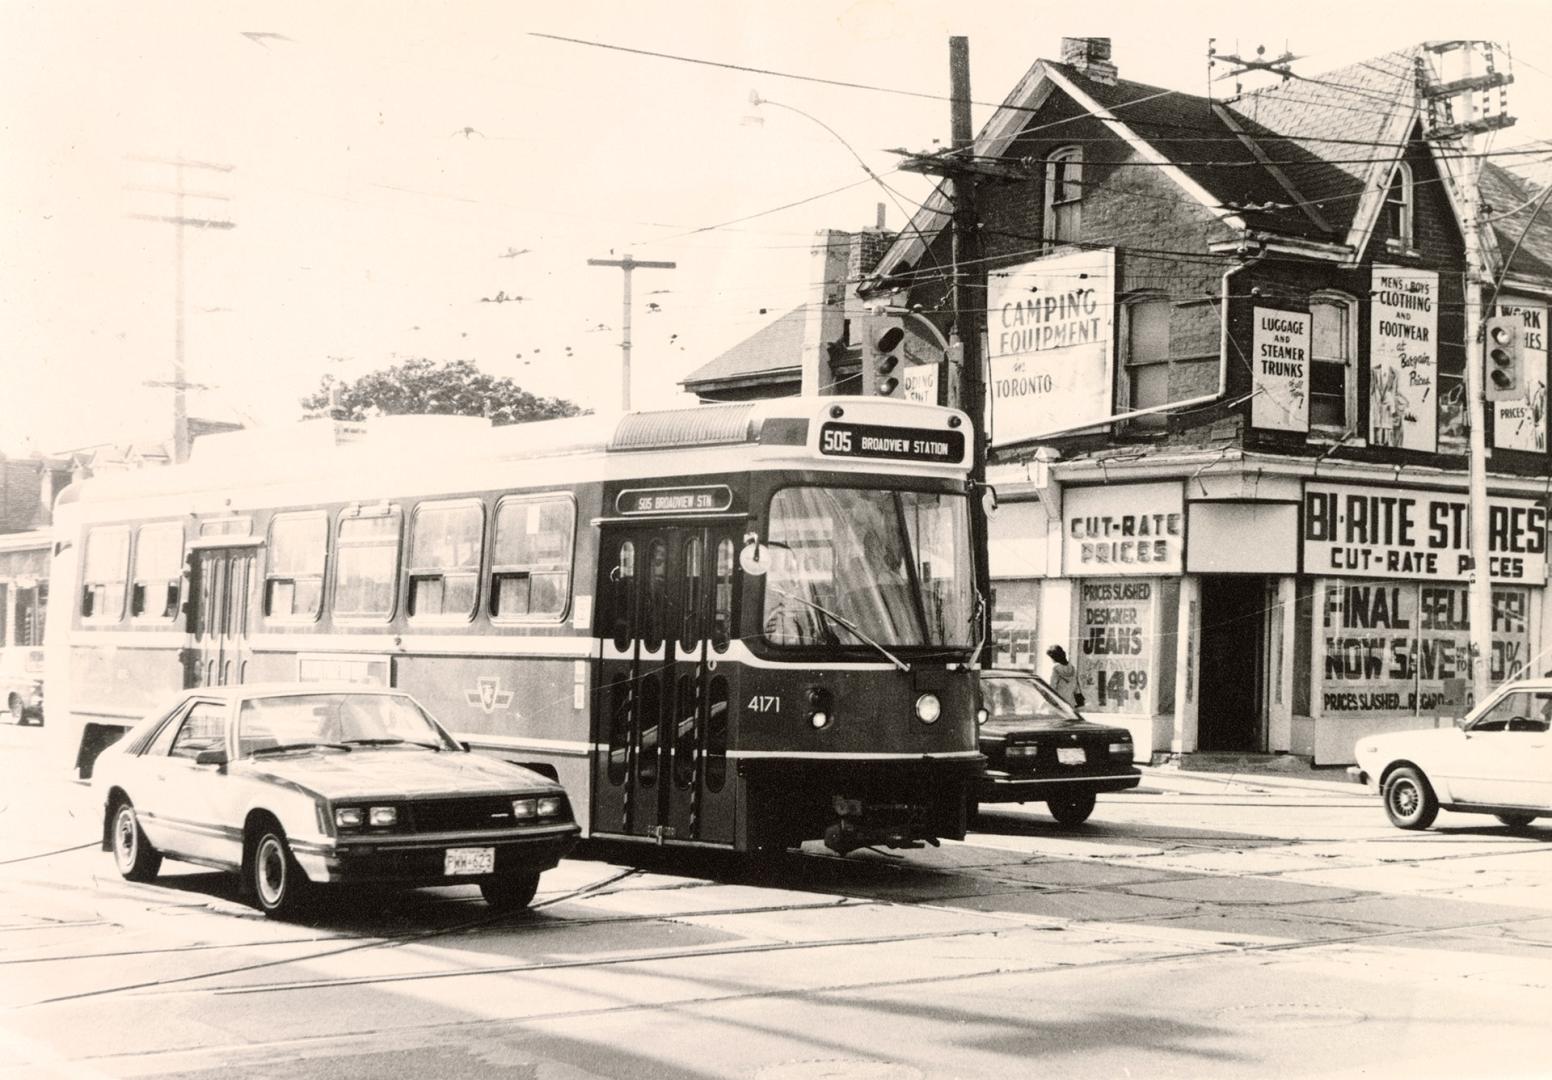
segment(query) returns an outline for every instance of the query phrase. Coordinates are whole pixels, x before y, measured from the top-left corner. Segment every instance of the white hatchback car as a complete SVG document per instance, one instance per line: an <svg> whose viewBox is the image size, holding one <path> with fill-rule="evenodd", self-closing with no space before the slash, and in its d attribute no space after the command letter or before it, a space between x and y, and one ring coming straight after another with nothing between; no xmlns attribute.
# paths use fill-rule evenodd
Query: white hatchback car
<svg viewBox="0 0 1552 1080"><path fill-rule="evenodd" d="M1495 815L1503 824L1520 828L1552 810L1552 678L1507 682L1453 727L1399 732L1363 737L1355 746L1356 765L1347 771L1382 795L1390 822L1403 829L1426 829L1434 822L1439 809Z"/></svg>

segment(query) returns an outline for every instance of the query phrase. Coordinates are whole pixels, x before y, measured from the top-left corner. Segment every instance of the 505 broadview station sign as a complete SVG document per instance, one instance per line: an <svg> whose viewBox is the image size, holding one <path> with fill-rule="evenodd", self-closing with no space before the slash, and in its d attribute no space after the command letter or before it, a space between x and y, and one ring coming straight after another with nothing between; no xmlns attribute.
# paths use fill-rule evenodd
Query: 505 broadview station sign
<svg viewBox="0 0 1552 1080"><path fill-rule="evenodd" d="M1469 502L1464 494L1312 483L1305 486L1302 530L1304 572L1311 575L1463 581L1470 577ZM1492 581L1539 585L1547 581L1547 509L1532 500L1494 497L1488 501L1489 575Z"/></svg>

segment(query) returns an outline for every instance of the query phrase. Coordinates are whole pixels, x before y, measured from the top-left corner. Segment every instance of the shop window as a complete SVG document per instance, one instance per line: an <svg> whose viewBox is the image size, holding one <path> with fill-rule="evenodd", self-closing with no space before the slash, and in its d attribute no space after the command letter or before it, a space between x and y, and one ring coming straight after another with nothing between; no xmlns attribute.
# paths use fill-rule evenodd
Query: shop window
<svg viewBox="0 0 1552 1080"><path fill-rule="evenodd" d="M321 608L327 548L327 514L321 512L278 514L270 522L264 594L264 611L267 618L316 620Z"/></svg>
<svg viewBox="0 0 1552 1080"><path fill-rule="evenodd" d="M411 619L446 618L465 620L472 618L478 603L480 566L484 540L484 509L479 503L466 501L454 503L422 503L413 516L409 557L407 613Z"/></svg>
<svg viewBox="0 0 1552 1080"><path fill-rule="evenodd" d="M496 621L546 620L560 621L569 606L576 506L569 496L549 496L540 498L503 499L497 507L492 561L490 611Z"/></svg>
<svg viewBox="0 0 1552 1080"><path fill-rule="evenodd" d="M1330 434L1345 435L1356 426L1356 351L1355 302L1352 298L1338 294L1321 293L1312 297L1310 304L1312 318L1310 412L1311 428Z"/></svg>
<svg viewBox="0 0 1552 1080"><path fill-rule="evenodd" d="M1414 212L1415 202L1413 176L1410 166L1404 162L1399 162L1386 193L1384 208L1384 218L1388 232L1387 243L1389 247L1410 250L1414 247Z"/></svg>
<svg viewBox="0 0 1552 1080"><path fill-rule="evenodd" d="M1126 409L1131 411L1164 405L1169 402L1171 303L1168 299L1145 297L1126 304L1124 308L1125 385ZM1162 426L1165 421L1162 415L1138 418L1133 422L1141 425Z"/></svg>
<svg viewBox="0 0 1552 1080"><path fill-rule="evenodd" d="M184 554L182 525L174 523L144 526L139 529L135 546L130 608L132 619L166 622L174 620L179 612Z"/></svg>
<svg viewBox="0 0 1552 1080"><path fill-rule="evenodd" d="M88 533L83 567L81 613L83 618L95 622L117 622L123 615L128 575L129 531L127 527L114 526L93 529Z"/></svg>
<svg viewBox="0 0 1552 1080"><path fill-rule="evenodd" d="M1043 236L1049 245L1080 242L1081 237L1081 210L1083 194L1082 163L1082 152L1080 147L1068 147L1056 151L1047 158L1045 166Z"/></svg>
<svg viewBox="0 0 1552 1080"><path fill-rule="evenodd" d="M401 512L397 507L375 507L356 511L357 516L342 516L339 524L337 546L337 568L333 599L334 615L350 618L369 618L387 620L393 612L399 563Z"/></svg>

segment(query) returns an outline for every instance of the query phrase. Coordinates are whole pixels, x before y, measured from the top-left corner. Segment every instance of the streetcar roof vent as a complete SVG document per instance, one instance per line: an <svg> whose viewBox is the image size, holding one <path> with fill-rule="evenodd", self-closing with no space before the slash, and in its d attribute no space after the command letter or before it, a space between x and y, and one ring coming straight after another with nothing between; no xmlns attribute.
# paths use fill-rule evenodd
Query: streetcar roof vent
<svg viewBox="0 0 1552 1080"><path fill-rule="evenodd" d="M701 406L680 409L628 414L621 418L607 449L611 451L628 451L746 443L754 441L756 407L753 403L722 406Z"/></svg>

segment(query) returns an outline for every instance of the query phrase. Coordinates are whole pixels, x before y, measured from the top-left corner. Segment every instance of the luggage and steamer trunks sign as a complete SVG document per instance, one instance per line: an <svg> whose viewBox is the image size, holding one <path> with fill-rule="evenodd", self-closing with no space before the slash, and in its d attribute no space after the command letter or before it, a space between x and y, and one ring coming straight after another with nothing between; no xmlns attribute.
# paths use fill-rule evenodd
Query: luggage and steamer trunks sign
<svg viewBox="0 0 1552 1080"><path fill-rule="evenodd" d="M1465 581L1469 576L1469 503L1465 494L1308 483L1305 487L1303 520L1303 570L1310 575ZM1492 581L1540 585L1546 581L1547 509L1528 499L1490 498L1488 503L1489 574Z"/></svg>
<svg viewBox="0 0 1552 1080"><path fill-rule="evenodd" d="M1252 351L1253 380L1252 423L1259 428L1307 433L1309 425L1309 359L1311 340L1311 316L1307 313L1259 307L1254 308Z"/></svg>
<svg viewBox="0 0 1552 1080"><path fill-rule="evenodd" d="M994 446L1012 444L1056 432L1108 421L1112 414L1112 358L1115 256L1113 249L1056 255L995 272L988 282L988 427Z"/></svg>

